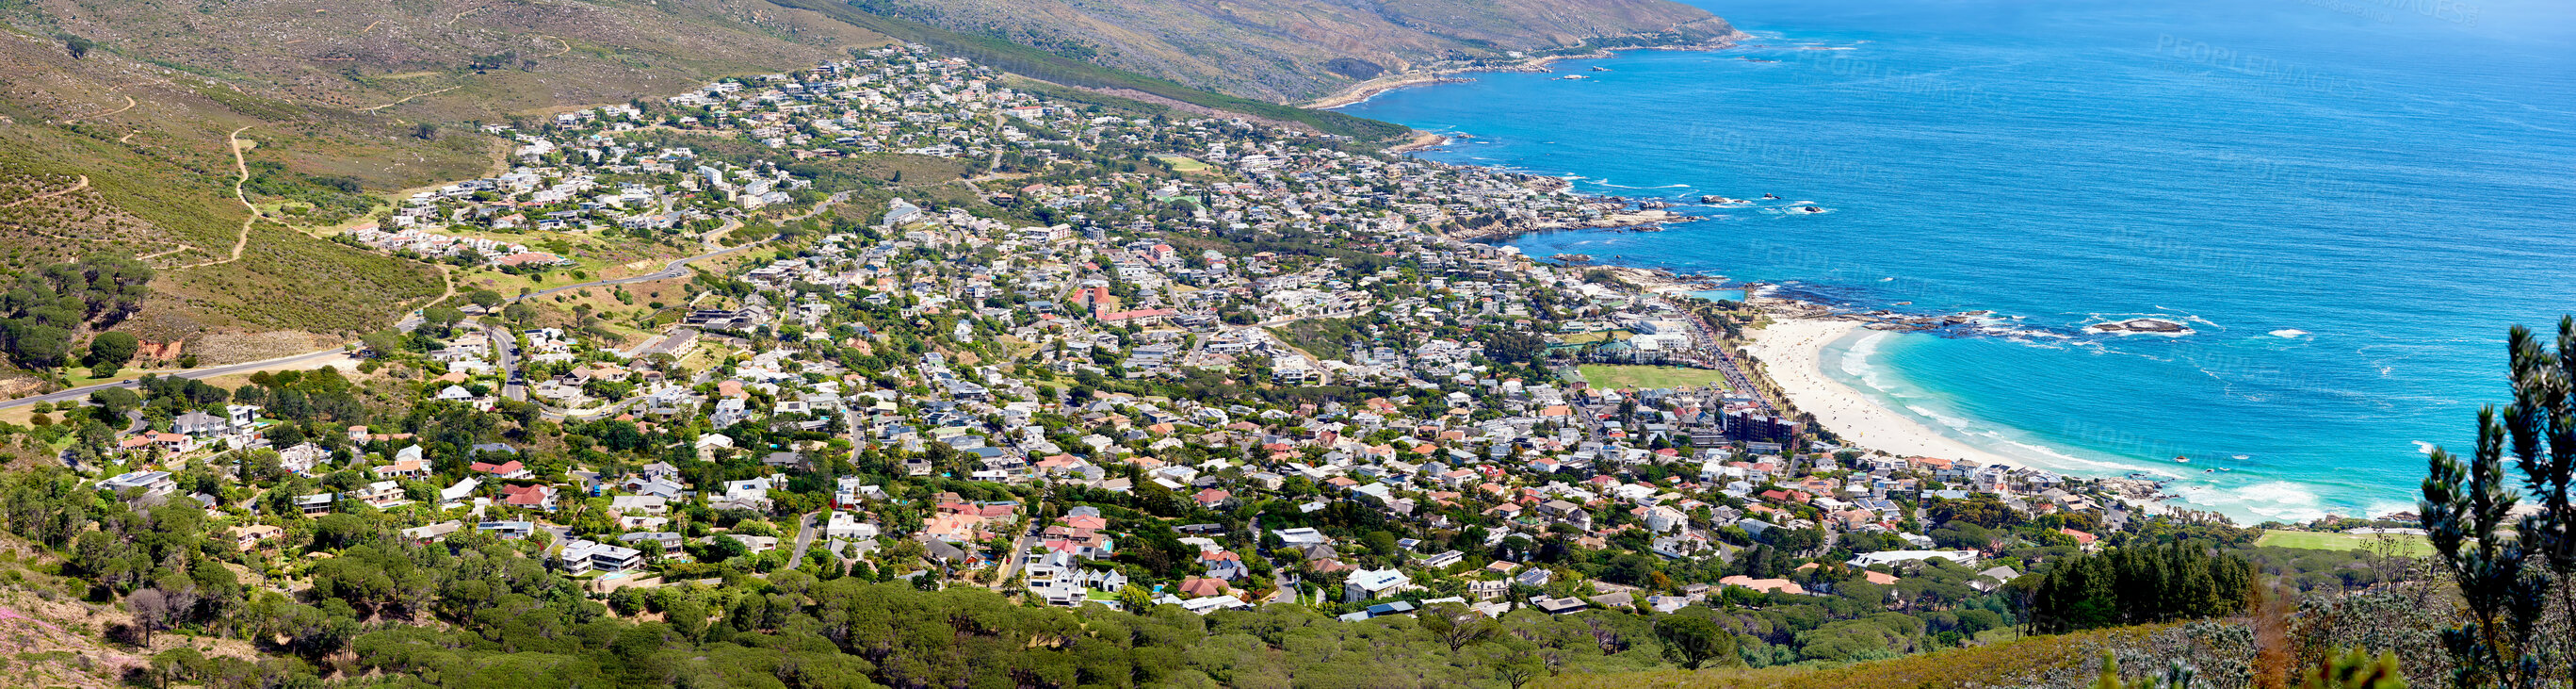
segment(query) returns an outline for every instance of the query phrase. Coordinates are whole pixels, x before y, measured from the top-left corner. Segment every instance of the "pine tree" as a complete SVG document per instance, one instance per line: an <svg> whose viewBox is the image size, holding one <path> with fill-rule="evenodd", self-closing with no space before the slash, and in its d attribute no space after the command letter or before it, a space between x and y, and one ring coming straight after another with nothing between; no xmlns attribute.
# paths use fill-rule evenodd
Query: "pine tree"
<svg viewBox="0 0 2576 689"><path fill-rule="evenodd" d="M2454 683L2463 686L2535 687L2543 684L2542 649L2532 635L2547 607L2549 590L2560 589L2560 606L2576 605L2576 593L2551 583L2576 575L2576 539L2571 539L2570 470L2576 468L2576 409L2571 409L2570 386L2576 379L2576 318L2562 318L2556 352L2540 344L2529 329L2517 326L2509 332L2508 348L2515 399L2509 408L2486 407L2479 412L2477 448L2467 462L2439 447L2432 454L2420 509L2428 535L2468 605L2468 621L2444 632L2444 644L2455 660ZM2508 525L2519 499L2505 477L2504 456L2510 449L2540 510Z"/></svg>

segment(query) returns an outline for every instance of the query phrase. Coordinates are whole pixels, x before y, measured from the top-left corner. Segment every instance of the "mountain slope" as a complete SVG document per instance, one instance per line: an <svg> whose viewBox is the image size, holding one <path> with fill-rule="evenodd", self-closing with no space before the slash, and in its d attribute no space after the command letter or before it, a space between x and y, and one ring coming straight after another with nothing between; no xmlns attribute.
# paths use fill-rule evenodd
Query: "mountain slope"
<svg viewBox="0 0 2576 689"><path fill-rule="evenodd" d="M1062 87L1014 82L1076 100L1241 115L1367 140L1400 139L1402 126L1277 104L1427 61L1498 58L1510 51L1694 40L1733 34L1720 19L1664 0L1407 0L1283 0L1273 3L1016 0L751 0L433 0L390 4L324 0L0 0L0 136L0 268L20 271L97 252L139 257L157 270L151 301L116 329L136 332L161 366L185 351L215 365L308 351L378 327L451 291L439 268L318 239L377 212L385 192L488 175L509 143L469 126L537 116L562 108L667 96L723 76L780 71L898 40L918 42Z"/></svg>
<svg viewBox="0 0 2576 689"><path fill-rule="evenodd" d="M361 221L381 199L369 193L487 175L507 143L464 126L567 106L667 95L720 76L791 68L890 40L841 22L765 3L667 2L634 6L563 2L348 3L342 0L282 0L171 6L157 1L0 3L0 72L9 75L0 91L0 266L15 271L99 252L136 256L157 269L152 300L118 329L135 332L158 353L192 352L209 365L309 351L385 325L447 291L436 268L319 239L303 230ZM315 215L278 212L287 198L334 207ZM255 221L243 199L268 209Z"/></svg>
<svg viewBox="0 0 2576 689"><path fill-rule="evenodd" d="M31 34L79 36L123 56L212 78L259 86L270 95L308 105L374 112L402 98L431 92L449 96L404 102L474 103L449 114L455 119L494 118L512 111L566 104L619 102L634 96L682 91L704 78L758 71L774 71L843 55L849 46L882 44L885 38L845 24L755 0L671 0L633 3L615 2L441 0L397 3L358 3L345 0L247 0L178 7L155 0L33 0L1 15Z"/></svg>
<svg viewBox="0 0 2576 689"><path fill-rule="evenodd" d="M967 34L1001 37L1070 57L1234 94L1280 101L1304 99L1383 73L1443 60L1499 58L1512 51L1541 51L1604 45L1688 43L1737 35L1731 25L1698 9L1665 0L1282 0L1254 3L1202 0L857 0L852 4L875 14L908 18Z"/></svg>

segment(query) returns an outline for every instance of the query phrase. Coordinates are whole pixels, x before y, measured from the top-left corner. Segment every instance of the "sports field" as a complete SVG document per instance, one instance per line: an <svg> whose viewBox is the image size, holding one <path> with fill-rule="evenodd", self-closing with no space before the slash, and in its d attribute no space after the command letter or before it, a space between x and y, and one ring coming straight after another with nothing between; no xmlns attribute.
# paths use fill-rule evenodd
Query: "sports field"
<svg viewBox="0 0 2576 689"><path fill-rule="evenodd" d="M1724 386L1724 375L1717 370L1658 366L1626 365L1596 365L1582 365L1579 369L1586 380L1596 388L1605 389L1629 388L1650 389L1659 388Z"/></svg>
<svg viewBox="0 0 2576 689"><path fill-rule="evenodd" d="M2270 530L2256 541L2257 546L2328 550L2355 550L2372 548L2378 542L2380 535L2305 532ZM2400 554L2418 556L2432 554L2432 548L2423 536L2397 535L2393 537L2401 544Z"/></svg>
<svg viewBox="0 0 2576 689"><path fill-rule="evenodd" d="M1152 156L1173 166L1174 170L1183 174L1207 171L1210 167L1203 162L1184 156L1163 154Z"/></svg>

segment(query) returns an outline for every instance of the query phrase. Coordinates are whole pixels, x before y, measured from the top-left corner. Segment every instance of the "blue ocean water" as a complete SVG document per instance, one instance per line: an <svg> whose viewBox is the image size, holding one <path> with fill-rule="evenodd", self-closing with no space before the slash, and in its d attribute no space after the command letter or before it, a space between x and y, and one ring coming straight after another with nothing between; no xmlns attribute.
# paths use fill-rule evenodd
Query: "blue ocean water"
<svg viewBox="0 0 2576 689"><path fill-rule="evenodd" d="M1836 343L1826 369L1940 429L2039 465L2104 476L2143 470L2175 475L2185 503L2252 522L2410 510L2425 466L2419 442L2468 449L2478 405L2504 401L2502 339L2509 324L2550 325L2576 305L2576 9L2563 2L2460 3L2428 0L2188 0L2160 3L1969 0L1694 1L1759 37L1719 52L1639 52L1384 94L1344 112L1467 136L1427 157L1572 177L1585 192L1674 199L1782 197L1750 207L1684 207L1709 219L1660 232L1564 231L1513 240L1527 255L1588 254L1605 261L1783 284L1789 292L1865 307L1932 313L1989 310L2020 335L1960 337L1872 333ZM2196 332L2183 337L2085 335L2083 325L2139 315L2187 322Z"/></svg>

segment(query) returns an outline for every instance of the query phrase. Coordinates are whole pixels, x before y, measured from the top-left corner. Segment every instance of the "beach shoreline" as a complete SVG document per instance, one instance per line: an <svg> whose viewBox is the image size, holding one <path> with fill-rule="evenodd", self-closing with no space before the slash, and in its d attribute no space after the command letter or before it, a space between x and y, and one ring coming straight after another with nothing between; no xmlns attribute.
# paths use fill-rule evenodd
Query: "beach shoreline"
<svg viewBox="0 0 2576 689"><path fill-rule="evenodd" d="M1747 347L1769 378L1798 409L1814 416L1821 425L1839 435L1846 445L1857 449L1883 451L1902 457L1920 456L1954 460L1967 459L1987 464L2028 468L2029 463L1955 439L1889 407L1823 371L1825 348L1865 328L1866 322L1833 318L1787 317L1775 314L1769 326L1747 332L1751 339Z"/></svg>
<svg viewBox="0 0 2576 689"><path fill-rule="evenodd" d="M1433 133L1424 132L1418 134L1404 144L1389 148L1387 152L1393 154L1401 154L1415 152L1445 146L1451 141L1450 137Z"/></svg>
<svg viewBox="0 0 2576 689"><path fill-rule="evenodd" d="M1733 47L1738 39L1750 37L1740 34L1694 44L1605 48L1586 53L1553 55L1524 58L1508 65L1460 67L1411 70L1367 80L1336 92L1297 105L1306 109L1329 110L1364 102L1378 95L1401 89L1432 84L1469 82L1473 80L1456 75L1478 73L1527 73L1546 72L1556 62L1574 59L1599 59L1613 57L1622 52L1642 50L1697 51L1718 50Z"/></svg>

